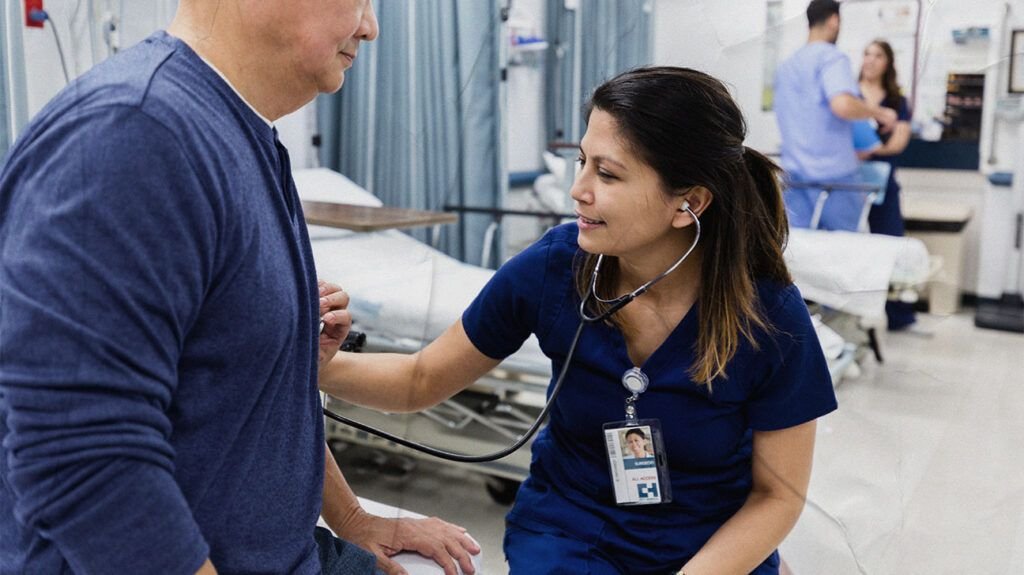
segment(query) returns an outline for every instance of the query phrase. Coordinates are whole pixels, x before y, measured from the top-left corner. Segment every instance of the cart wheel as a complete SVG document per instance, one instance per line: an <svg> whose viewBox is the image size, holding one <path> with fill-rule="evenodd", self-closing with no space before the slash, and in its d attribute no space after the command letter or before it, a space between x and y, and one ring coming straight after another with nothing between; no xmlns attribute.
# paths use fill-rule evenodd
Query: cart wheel
<svg viewBox="0 0 1024 575"><path fill-rule="evenodd" d="M511 505L522 482L496 476L492 476L487 478L485 484L486 490L494 502L504 505Z"/></svg>

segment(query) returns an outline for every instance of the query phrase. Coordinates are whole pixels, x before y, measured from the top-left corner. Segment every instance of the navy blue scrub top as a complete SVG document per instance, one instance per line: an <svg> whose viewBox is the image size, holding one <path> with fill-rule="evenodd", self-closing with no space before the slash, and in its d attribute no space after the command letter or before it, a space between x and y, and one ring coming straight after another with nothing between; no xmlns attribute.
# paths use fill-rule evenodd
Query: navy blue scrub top
<svg viewBox="0 0 1024 575"><path fill-rule="evenodd" d="M616 507L608 470L602 424L623 419L627 392L620 383L622 374L633 366L620 330L604 323L586 325L548 424L534 442L529 486L558 495L543 501L521 495L509 515L510 522L540 530L553 528L587 541L634 538L653 562L683 561L694 554L718 528L743 505L751 489L752 430L778 430L811 421L838 408L828 369L804 301L795 286L758 282L758 296L767 320L776 328L772 334L758 333L760 351L745 341L727 368L728 379L715 381L712 392L693 382L687 373L694 359L693 348L697 339L699 306L695 305L664 342L641 367L650 379L650 388L637 400L639 418L660 418L671 473L673 502L661 506ZM552 374L559 374L579 322L579 298L574 287L573 264L578 251L576 223L561 225L501 267L461 317L470 340L486 356L500 360L514 353L531 334L537 334L542 351L552 360Z"/></svg>

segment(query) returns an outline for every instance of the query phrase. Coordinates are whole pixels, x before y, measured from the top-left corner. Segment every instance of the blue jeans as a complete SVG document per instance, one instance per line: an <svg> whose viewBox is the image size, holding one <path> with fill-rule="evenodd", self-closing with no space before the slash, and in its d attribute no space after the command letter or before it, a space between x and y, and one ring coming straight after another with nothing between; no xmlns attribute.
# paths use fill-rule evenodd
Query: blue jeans
<svg viewBox="0 0 1024 575"><path fill-rule="evenodd" d="M336 537L327 529L317 526L314 535L318 546L323 575L377 575L381 573L376 566L376 557L371 553L351 543Z"/></svg>

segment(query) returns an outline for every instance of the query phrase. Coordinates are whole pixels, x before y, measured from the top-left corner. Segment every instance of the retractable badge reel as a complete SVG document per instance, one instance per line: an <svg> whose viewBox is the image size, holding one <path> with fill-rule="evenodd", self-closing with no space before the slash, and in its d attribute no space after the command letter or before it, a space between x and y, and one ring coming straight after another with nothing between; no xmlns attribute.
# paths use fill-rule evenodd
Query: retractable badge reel
<svg viewBox="0 0 1024 575"><path fill-rule="evenodd" d="M667 461L660 423L658 419L638 419L637 401L650 385L646 374L636 366L624 372L621 382L629 394L625 401L625 420L607 423L603 425L611 478L615 493L616 503L621 506L660 504L670 502L672 498Z"/></svg>

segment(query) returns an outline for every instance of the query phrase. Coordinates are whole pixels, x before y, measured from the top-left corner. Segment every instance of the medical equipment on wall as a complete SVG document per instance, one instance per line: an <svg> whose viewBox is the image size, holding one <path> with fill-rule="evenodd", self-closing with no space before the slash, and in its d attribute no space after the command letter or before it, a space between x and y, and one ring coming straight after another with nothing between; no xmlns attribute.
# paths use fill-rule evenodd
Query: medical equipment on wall
<svg viewBox="0 0 1024 575"><path fill-rule="evenodd" d="M465 463L477 463L493 461L511 454L526 444L539 429L546 419L551 407L556 399L573 358L578 341L585 325L604 321L678 268L691 254L700 240L701 230L699 219L689 206L685 200L680 211L686 211L693 219L695 226L694 240L684 254L666 270L630 293L608 300L600 298L596 293L597 280L603 258L600 254L591 276L590 284L587 294L582 300L578 311L581 319L568 350L565 361L548 398L542 410L528 430L510 446L490 454L478 455L471 455L449 452L408 440L351 419L333 412L327 408L323 408L324 415L331 419L403 446L438 458ZM588 315L586 308L592 298L610 307L594 316ZM623 384L629 387L629 383L635 375L630 369L623 377Z"/></svg>
<svg viewBox="0 0 1024 575"><path fill-rule="evenodd" d="M1004 274L1004 289L999 300L995 302L979 304L975 317L975 325L979 327L1020 333L1024 333L1024 299L1021 292L1021 284L1024 253L1024 175L1024 156L1018 153L1016 157L1014 173L1011 181L1012 191L1011 208L1013 212L1013 238ZM1024 100L1019 96L1003 98L997 105L997 117L1017 124L1017 139L1018 147L1024 140Z"/></svg>
<svg viewBox="0 0 1024 575"><path fill-rule="evenodd" d="M65 83L70 83L70 77L60 37L52 20L47 11L40 9L33 9L28 15L28 19L33 22L43 25L47 22L51 23L49 27L53 35L61 66L65 81Z"/></svg>

